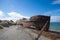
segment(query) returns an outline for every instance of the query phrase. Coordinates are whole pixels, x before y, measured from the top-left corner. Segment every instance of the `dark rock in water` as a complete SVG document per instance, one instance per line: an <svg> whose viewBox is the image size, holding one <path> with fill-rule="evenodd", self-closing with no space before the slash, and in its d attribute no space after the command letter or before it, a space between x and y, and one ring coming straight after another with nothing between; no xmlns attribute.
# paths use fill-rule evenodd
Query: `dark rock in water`
<svg viewBox="0 0 60 40"><path fill-rule="evenodd" d="M47 21L48 21L48 25L47 23L45 31L48 31L50 22L50 16L38 15L34 16L33 15L30 19L30 21L32 21L35 25L36 29L37 29L41 30L44 25L46 22ZM32 25L33 25L33 24L32 23Z"/></svg>

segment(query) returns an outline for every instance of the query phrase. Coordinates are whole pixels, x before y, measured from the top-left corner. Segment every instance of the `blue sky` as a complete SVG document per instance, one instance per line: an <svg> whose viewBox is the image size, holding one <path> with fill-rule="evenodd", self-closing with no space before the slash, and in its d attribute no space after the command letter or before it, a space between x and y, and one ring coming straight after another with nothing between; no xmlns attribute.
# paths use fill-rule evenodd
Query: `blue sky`
<svg viewBox="0 0 60 40"><path fill-rule="evenodd" d="M5 21L5 19L12 20L17 20L17 19L25 17L28 18L34 15L46 15L51 16L51 21L54 22L58 22L56 21L60 22L60 18L59 20L60 16L60 0L0 0L0 19L4 19Z"/></svg>

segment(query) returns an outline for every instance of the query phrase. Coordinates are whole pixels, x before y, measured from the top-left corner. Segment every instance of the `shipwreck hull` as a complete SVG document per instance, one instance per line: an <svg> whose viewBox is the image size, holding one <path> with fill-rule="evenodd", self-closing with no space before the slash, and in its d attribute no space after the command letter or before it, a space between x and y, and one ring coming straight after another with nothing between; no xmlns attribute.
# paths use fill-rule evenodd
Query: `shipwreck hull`
<svg viewBox="0 0 60 40"><path fill-rule="evenodd" d="M30 21L24 21L23 23L23 27L34 28L37 30L41 30L46 22L48 21L48 22L45 29L43 30L45 31L49 31L50 21L50 16L38 15L30 17Z"/></svg>

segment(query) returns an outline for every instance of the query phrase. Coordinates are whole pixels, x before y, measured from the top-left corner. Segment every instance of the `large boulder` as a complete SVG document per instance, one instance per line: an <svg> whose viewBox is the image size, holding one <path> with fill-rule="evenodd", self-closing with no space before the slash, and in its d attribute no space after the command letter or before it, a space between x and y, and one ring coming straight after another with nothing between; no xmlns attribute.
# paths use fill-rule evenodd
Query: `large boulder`
<svg viewBox="0 0 60 40"><path fill-rule="evenodd" d="M0 29L3 29L3 27L4 26L0 25Z"/></svg>
<svg viewBox="0 0 60 40"><path fill-rule="evenodd" d="M18 25L23 25L24 21L25 21L29 20L27 18L23 18L16 21L17 26Z"/></svg>
<svg viewBox="0 0 60 40"><path fill-rule="evenodd" d="M14 24L14 23L11 19L10 21L8 20L3 20L0 22L0 26L1 25L4 27L8 27Z"/></svg>
<svg viewBox="0 0 60 40"><path fill-rule="evenodd" d="M18 25L22 25L23 23L21 22L24 22L20 19L16 21L17 26Z"/></svg>

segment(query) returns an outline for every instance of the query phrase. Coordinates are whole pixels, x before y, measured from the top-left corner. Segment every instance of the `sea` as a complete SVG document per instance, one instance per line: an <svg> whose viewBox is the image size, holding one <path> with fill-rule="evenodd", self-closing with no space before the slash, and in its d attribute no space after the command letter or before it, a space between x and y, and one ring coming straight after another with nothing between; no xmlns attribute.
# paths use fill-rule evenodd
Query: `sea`
<svg viewBox="0 0 60 40"><path fill-rule="evenodd" d="M50 26L49 30L58 31L60 32L60 22L50 22Z"/></svg>

